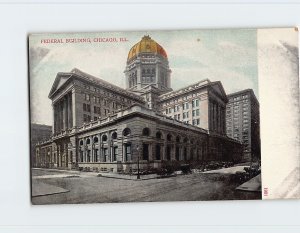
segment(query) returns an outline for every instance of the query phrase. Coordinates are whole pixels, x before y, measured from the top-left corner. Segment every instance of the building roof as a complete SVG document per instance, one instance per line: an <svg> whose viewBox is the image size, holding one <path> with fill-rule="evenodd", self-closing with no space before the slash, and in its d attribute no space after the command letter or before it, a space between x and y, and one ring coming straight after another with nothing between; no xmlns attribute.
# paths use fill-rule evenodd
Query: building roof
<svg viewBox="0 0 300 233"><path fill-rule="evenodd" d="M80 70L76 68L75 68L70 71L72 72L60 72L58 73L51 89L48 97L50 98L72 78L76 78L80 80L88 82L92 84L118 93L119 94L126 96L141 102L144 102L144 99L138 95L124 89L120 87L110 83L104 80L91 75Z"/></svg>
<svg viewBox="0 0 300 233"><path fill-rule="evenodd" d="M131 48L128 54L127 62L141 53L151 53L158 54L165 58L167 58L167 54L163 47L160 45L155 41L148 35L147 36L145 35L142 39Z"/></svg>
<svg viewBox="0 0 300 233"><path fill-rule="evenodd" d="M248 93L250 93L250 94L259 105L259 102L256 97L254 93L253 89L245 89L243 90L228 94L227 96L228 98L232 98L238 96Z"/></svg>
<svg viewBox="0 0 300 233"><path fill-rule="evenodd" d="M199 82L192 84L183 88L181 88L177 90L165 93L165 94L160 95L160 101L164 101L172 98L175 97L186 94L194 90L200 89L201 88L210 86L211 87L217 92L219 92L227 101L227 96L223 87L220 81L216 81L212 82L208 79L204 79Z"/></svg>

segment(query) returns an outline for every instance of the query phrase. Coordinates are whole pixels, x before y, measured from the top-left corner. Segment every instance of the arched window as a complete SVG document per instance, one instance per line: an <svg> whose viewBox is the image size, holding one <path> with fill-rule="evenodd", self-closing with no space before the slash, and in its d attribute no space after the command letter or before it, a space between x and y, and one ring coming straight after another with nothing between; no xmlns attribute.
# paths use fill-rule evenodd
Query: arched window
<svg viewBox="0 0 300 233"><path fill-rule="evenodd" d="M194 144L194 140L192 138L190 141L191 144Z"/></svg>
<svg viewBox="0 0 300 233"><path fill-rule="evenodd" d="M98 143L99 140L97 136L95 138L94 136L94 140L93 138L94 143Z"/></svg>
<svg viewBox="0 0 300 233"><path fill-rule="evenodd" d="M89 145L90 143L90 139L89 137L86 141L86 145Z"/></svg>
<svg viewBox="0 0 300 233"><path fill-rule="evenodd" d="M80 140L79 144L82 145L83 145L83 140Z"/></svg>
<svg viewBox="0 0 300 233"><path fill-rule="evenodd" d="M163 138L162 137L162 134L159 130L156 134L156 138L159 139Z"/></svg>
<svg viewBox="0 0 300 233"><path fill-rule="evenodd" d="M142 135L145 136L149 136L150 134L150 129L148 128L144 128L142 132Z"/></svg>
<svg viewBox="0 0 300 233"><path fill-rule="evenodd" d="M117 139L117 132L113 132L111 137L113 138L111 139Z"/></svg>
<svg viewBox="0 0 300 233"><path fill-rule="evenodd" d="M102 141L105 142L106 142L108 138L107 139L107 135L103 135L102 137Z"/></svg>
<svg viewBox="0 0 300 233"><path fill-rule="evenodd" d="M176 138L176 142L179 143L180 141L180 136L177 136Z"/></svg>
<svg viewBox="0 0 300 233"><path fill-rule="evenodd" d="M173 135L169 134L167 136L167 141L172 141L172 136Z"/></svg>
<svg viewBox="0 0 300 233"><path fill-rule="evenodd" d="M123 136L129 136L131 134L131 130L129 128L125 128L123 131Z"/></svg>
<svg viewBox="0 0 300 233"><path fill-rule="evenodd" d="M187 143L188 141L187 137L184 138L184 143Z"/></svg>

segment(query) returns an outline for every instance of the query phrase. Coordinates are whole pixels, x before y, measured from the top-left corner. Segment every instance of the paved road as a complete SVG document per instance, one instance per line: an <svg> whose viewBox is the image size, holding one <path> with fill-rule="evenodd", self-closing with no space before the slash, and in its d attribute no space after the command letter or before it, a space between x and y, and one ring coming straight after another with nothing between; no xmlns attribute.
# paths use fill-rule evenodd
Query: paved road
<svg viewBox="0 0 300 233"><path fill-rule="evenodd" d="M83 172L70 177L70 173L66 173L66 177L56 175L64 173L60 171L34 170L32 172L33 177L40 176L46 177L42 179L35 179L34 185L38 185L38 182L44 183L70 190L70 192L36 197L32 198L32 204L47 204L70 203L92 203L115 202L125 202L164 201L186 201L209 200L260 199L262 194L255 192L247 192L234 190L240 184L233 182L228 174L198 174L182 175L174 177L160 179L140 180L128 180L100 177L92 174L87 176ZM54 175L51 179L49 175Z"/></svg>

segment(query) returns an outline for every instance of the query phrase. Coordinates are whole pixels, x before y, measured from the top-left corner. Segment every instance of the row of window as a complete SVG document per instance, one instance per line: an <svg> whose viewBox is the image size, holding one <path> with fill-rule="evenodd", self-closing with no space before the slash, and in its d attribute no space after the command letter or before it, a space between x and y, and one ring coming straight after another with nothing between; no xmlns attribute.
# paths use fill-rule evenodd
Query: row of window
<svg viewBox="0 0 300 233"><path fill-rule="evenodd" d="M200 115L200 110L198 109L192 111L192 116L195 117ZM182 119L186 119L189 118L189 112L184 112L182 115ZM174 117L175 120L180 120L180 118L181 114L175 114Z"/></svg>
<svg viewBox="0 0 300 233"><path fill-rule="evenodd" d="M92 96L93 98L94 103L101 103L102 98L97 96ZM112 93L110 95L108 92L104 92L104 95L109 97L110 96L115 99L117 99L118 96L117 95ZM84 98L86 101L90 101L91 99L91 94L84 93L86 94L84 94ZM123 102L125 102L125 98L124 97L120 97L120 100ZM127 99L127 103L131 104L131 100L129 99ZM104 99L104 101L108 101L106 100Z"/></svg>
<svg viewBox="0 0 300 233"><path fill-rule="evenodd" d="M229 103L228 102L227 107L238 106L242 103L243 103L243 106L248 106L249 100L247 99L237 102Z"/></svg>
<svg viewBox="0 0 300 233"><path fill-rule="evenodd" d="M243 96L239 96L232 98L229 99L230 103L232 101L237 101L243 99L247 99L248 97L248 95L241 95Z"/></svg>
<svg viewBox="0 0 300 233"><path fill-rule="evenodd" d="M100 141L99 140L98 136L94 136L86 138L85 143L85 145L87 145L91 144L91 138L93 141L93 143L97 143ZM142 136L150 136L151 133L149 128L147 127L142 129ZM123 136L127 136L126 137L131 135L131 131L130 128L125 128L122 133ZM103 134L101 138L102 143L103 142L107 142L108 140L108 136L107 134ZM159 131L157 131L155 137L158 139L162 139L163 134ZM113 140L117 139L118 135L117 132L113 132L111 135L111 140ZM173 141L173 135L169 133L166 136L167 141ZM200 119L195 119L193 123L195 125L201 124L200 123ZM181 136L177 135L176 138L176 142L181 142ZM82 138L79 142L79 145L82 146L84 145L84 141ZM183 140L184 143L188 143L188 141L189 141L187 137L184 137ZM189 143L194 144L194 140L192 138Z"/></svg>
<svg viewBox="0 0 300 233"><path fill-rule="evenodd" d="M175 103L175 104L179 102L180 102L181 99L176 99L174 100L170 100L170 101L163 104L163 106L167 106ZM191 94L193 95L183 96L182 99L183 101L187 100L187 99L196 97L198 95L195 93ZM197 101L199 105L199 99L195 100L192 100L192 105L194 101L196 101L195 104L198 104L196 103Z"/></svg>
<svg viewBox="0 0 300 233"><path fill-rule="evenodd" d="M94 152L92 156L91 154L91 150L87 150L85 155L83 151L80 151L80 161L78 162L100 162L100 157L99 151L98 149L94 149ZM110 157L108 154L108 148L102 148L102 154L103 158L101 160L103 162L112 162L117 161L118 153L118 148L119 147L116 146L112 147L112 154Z"/></svg>
<svg viewBox="0 0 300 233"><path fill-rule="evenodd" d="M173 108L169 107L170 108L166 108L166 114L169 114L173 112L171 111L178 112L180 110L180 106L179 105L175 105ZM199 107L199 99L195 99L193 100L192 101L192 108ZM182 104L182 109L184 110L188 110L189 108L189 102L186 102Z"/></svg>
<svg viewBox="0 0 300 233"><path fill-rule="evenodd" d="M91 105L89 104L83 103L83 111L90 112L91 112ZM123 107L114 102L112 102L112 108L114 109L118 109L119 107L121 108ZM94 113L100 114L101 110L100 110L101 108L97 106L94 106ZM104 100L104 105L105 107L109 107L109 102L105 101Z"/></svg>

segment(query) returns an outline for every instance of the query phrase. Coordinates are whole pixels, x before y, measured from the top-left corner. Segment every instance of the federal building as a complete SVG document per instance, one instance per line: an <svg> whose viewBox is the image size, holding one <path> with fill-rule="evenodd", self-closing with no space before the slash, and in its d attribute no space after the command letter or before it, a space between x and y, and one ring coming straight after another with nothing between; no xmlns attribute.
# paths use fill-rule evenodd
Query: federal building
<svg viewBox="0 0 300 233"><path fill-rule="evenodd" d="M205 79L175 91L171 86L171 72L167 54L163 47L156 42L149 36L145 36L131 48L128 54L124 75L126 85L125 89L84 72L75 68L71 71L58 73L48 96L52 100L53 116L52 134L49 139L37 143L35 149L35 162L33 166L42 167L104 172L124 172L136 169L137 162L142 169L159 168L164 164L176 161L181 164L196 163L205 163L211 161L224 161L239 162L243 160L245 149L240 139L229 134L226 121L227 106L230 98L226 94L221 82Z"/></svg>

